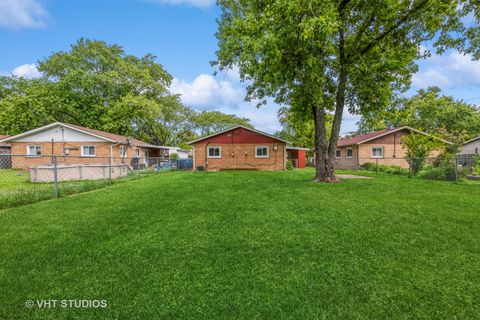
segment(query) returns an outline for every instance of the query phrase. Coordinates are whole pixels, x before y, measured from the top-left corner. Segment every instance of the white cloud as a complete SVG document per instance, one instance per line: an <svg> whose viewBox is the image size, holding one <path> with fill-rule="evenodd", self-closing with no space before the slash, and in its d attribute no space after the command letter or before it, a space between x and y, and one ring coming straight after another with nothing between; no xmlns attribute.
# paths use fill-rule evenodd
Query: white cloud
<svg viewBox="0 0 480 320"><path fill-rule="evenodd" d="M0 26L15 30L23 28L35 28L44 27L48 14L46 10L39 0L0 0Z"/></svg>
<svg viewBox="0 0 480 320"><path fill-rule="evenodd" d="M412 78L412 85L417 88L425 88L429 86L438 86L443 89L448 89L462 87L480 86L480 61L472 61L471 56L469 55L464 55L455 51L442 56L438 55L434 55L424 61L421 61L421 71L416 74Z"/></svg>
<svg viewBox="0 0 480 320"><path fill-rule="evenodd" d="M451 83L448 77L442 73L442 71L435 68L430 68L425 71L417 73L412 76L412 86L419 88L425 88L429 86L438 86L442 88L446 88L451 86Z"/></svg>
<svg viewBox="0 0 480 320"><path fill-rule="evenodd" d="M175 79L174 79L170 88L173 93L181 95L182 102L187 105L202 110L214 108L218 108L224 106L235 109L243 101L244 95L244 90L241 88L235 87L228 81L219 81L211 75L205 74L200 74L191 83Z"/></svg>
<svg viewBox="0 0 480 320"><path fill-rule="evenodd" d="M234 69L226 73L220 74L216 77L206 74L201 74L195 78L192 82L188 82L177 79L174 79L170 88L171 92L177 94L181 94L181 99L184 104L197 110L216 110L228 114L232 114L250 119L252 124L258 129L270 133L274 132L281 129L278 119L277 114L279 107L270 100L267 105L260 108L256 108L256 102L244 100L246 92L244 88L237 80L238 69ZM216 78L224 78L226 80L220 80Z"/></svg>
<svg viewBox="0 0 480 320"><path fill-rule="evenodd" d="M238 66L235 66L230 69L229 69L224 72L226 76L230 79L234 81L240 82L241 80L239 68Z"/></svg>
<svg viewBox="0 0 480 320"><path fill-rule="evenodd" d="M214 2L213 0L146 0L144 1L155 3L167 5L184 5L197 7L202 8L207 8L211 6Z"/></svg>
<svg viewBox="0 0 480 320"><path fill-rule="evenodd" d="M41 73L38 70L35 64L25 64L19 66L14 69L13 69L11 73L15 76L20 77L31 79L33 78L37 78L41 77Z"/></svg>

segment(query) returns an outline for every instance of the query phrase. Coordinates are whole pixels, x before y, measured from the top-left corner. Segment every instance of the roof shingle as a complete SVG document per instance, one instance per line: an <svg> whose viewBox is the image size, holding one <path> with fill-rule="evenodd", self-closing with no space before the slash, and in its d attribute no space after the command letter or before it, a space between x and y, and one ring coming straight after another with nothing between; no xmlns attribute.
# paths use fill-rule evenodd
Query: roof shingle
<svg viewBox="0 0 480 320"><path fill-rule="evenodd" d="M76 125L65 123L67 125L78 129L87 132L91 133L95 135L103 137L108 139L113 140L118 143L125 144L127 141L127 139L130 139L131 144L135 146L153 146L152 144L133 138L131 138L121 135L111 133L99 130L89 128L77 125Z"/></svg>
<svg viewBox="0 0 480 320"><path fill-rule="evenodd" d="M390 132L396 131L400 128L396 128L392 129L386 129L369 133L368 134L360 135L349 138L343 138L338 140L337 146L340 147L355 145L356 144L361 143L364 141L372 139L376 137L381 136Z"/></svg>

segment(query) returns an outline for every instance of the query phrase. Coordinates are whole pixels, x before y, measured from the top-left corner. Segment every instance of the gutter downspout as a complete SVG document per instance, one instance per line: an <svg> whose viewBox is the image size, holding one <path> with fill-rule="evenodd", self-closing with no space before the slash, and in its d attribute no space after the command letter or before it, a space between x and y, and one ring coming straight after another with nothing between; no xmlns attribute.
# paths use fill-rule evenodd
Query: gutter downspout
<svg viewBox="0 0 480 320"><path fill-rule="evenodd" d="M208 171L206 170L208 167L208 146L210 143L210 141L208 141L205 146L205 171Z"/></svg>

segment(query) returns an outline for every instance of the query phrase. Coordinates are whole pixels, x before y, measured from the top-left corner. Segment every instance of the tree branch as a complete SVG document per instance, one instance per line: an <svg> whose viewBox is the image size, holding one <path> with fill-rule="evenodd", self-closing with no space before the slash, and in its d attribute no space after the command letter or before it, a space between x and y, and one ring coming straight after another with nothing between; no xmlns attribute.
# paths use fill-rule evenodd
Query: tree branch
<svg viewBox="0 0 480 320"><path fill-rule="evenodd" d="M424 0L412 9L394 25L389 28L383 32L378 36L370 42L361 50L356 54L351 57L348 62L349 63L355 58L363 55L372 49L375 45L393 32L399 29L404 23L408 22L411 17L420 11L425 7L426 7L430 0Z"/></svg>

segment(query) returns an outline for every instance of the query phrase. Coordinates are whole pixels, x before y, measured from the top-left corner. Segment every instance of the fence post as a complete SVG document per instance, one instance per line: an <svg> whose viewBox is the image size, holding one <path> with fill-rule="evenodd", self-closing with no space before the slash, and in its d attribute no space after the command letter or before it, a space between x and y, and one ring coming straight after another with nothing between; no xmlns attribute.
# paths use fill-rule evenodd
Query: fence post
<svg viewBox="0 0 480 320"><path fill-rule="evenodd" d="M159 165L160 167L159 161L159 157L156 157L156 171L157 173L160 172L160 168Z"/></svg>
<svg viewBox="0 0 480 320"><path fill-rule="evenodd" d="M54 186L54 197L57 198L58 198L58 167L57 158L54 154L53 158L53 162Z"/></svg>

